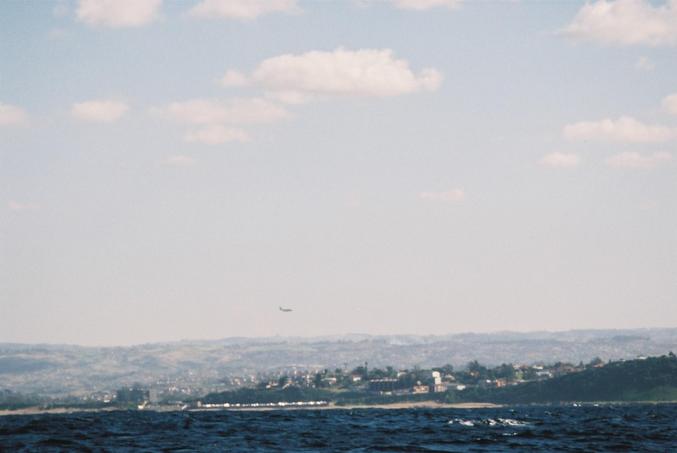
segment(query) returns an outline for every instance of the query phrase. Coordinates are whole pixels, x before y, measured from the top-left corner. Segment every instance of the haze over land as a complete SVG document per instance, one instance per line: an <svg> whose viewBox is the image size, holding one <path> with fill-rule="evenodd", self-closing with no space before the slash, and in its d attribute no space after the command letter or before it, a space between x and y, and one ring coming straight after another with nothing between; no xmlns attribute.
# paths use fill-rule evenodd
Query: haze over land
<svg viewBox="0 0 677 453"><path fill-rule="evenodd" d="M604 360L632 359L641 356L666 354L677 349L677 329L641 329L629 330L473 334L438 336L381 336L357 335L317 338L272 337L266 338L230 338L208 341L187 341L109 348L98 348L62 345L40 345L0 344L0 390L55 396L62 395L85 395L98 391L108 391L131 385L177 387L190 394L200 395L221 387L233 377L255 376L259 372L320 370L340 368L348 370L368 362L370 367L427 368L449 364L461 370L473 359L491 367L505 363L522 364L553 364L557 362L586 363L598 357Z"/></svg>
<svg viewBox="0 0 677 453"><path fill-rule="evenodd" d="M677 327L677 2L636 0L579 2L347 1L269 0L119 1L77 0L48 2L0 2L0 342L120 346L191 338L328 336L356 332L379 335L654 327ZM26 355L64 364L74 377L85 366L107 373L116 366L140 377L144 366L184 370L182 347L210 361L217 341L98 349L41 346ZM215 348L224 366L276 359L274 352L236 356ZM317 341L306 339L278 357L294 362L305 348ZM666 353L638 339L630 353ZM358 360L379 360L380 347L368 347ZM394 350L388 360L410 361L407 348ZM454 357L442 342L439 356L429 358ZM287 351L271 339L270 351ZM255 351L256 340L246 340L247 351ZM426 348L411 346L424 359Z"/></svg>

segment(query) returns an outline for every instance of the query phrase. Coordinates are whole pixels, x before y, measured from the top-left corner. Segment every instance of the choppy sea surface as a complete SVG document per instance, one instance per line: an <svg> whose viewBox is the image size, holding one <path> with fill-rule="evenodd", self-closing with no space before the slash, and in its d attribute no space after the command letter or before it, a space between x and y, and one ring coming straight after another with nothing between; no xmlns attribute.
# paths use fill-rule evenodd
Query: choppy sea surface
<svg viewBox="0 0 677 453"><path fill-rule="evenodd" d="M592 406L525 406L485 409L385 409L166 412L126 411L87 413L28 415L0 416L0 451L268 451L443 452L558 451L577 452L608 451L677 452L677 404L643 405L642 404Z"/></svg>

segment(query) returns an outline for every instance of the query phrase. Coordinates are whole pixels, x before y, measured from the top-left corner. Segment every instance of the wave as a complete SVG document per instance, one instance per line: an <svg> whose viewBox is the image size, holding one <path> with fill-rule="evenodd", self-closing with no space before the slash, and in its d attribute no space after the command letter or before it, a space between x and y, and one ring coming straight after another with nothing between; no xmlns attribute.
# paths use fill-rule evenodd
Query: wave
<svg viewBox="0 0 677 453"><path fill-rule="evenodd" d="M532 424L528 422L509 418L490 418L472 419L454 418L447 423L452 425L455 424L468 427L483 426L499 426L522 427L531 426Z"/></svg>

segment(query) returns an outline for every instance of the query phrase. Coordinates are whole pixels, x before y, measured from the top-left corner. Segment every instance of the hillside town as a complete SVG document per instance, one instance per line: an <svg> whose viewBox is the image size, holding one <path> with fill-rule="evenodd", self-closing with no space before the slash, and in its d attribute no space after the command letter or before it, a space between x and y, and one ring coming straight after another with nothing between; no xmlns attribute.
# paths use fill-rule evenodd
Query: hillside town
<svg viewBox="0 0 677 453"><path fill-rule="evenodd" d="M290 367L268 372L224 376L210 386L164 379L157 380L151 385L134 384L85 394L62 397L51 397L0 390L0 409L9 411L25 408L44 410L63 408L97 409L171 410L274 407L278 408L331 405L339 406L434 402L444 404L470 402L533 402L589 400L673 400L677 395L677 387L672 384L677 374L677 360L671 351L668 355L606 361L599 358L576 364L568 362L525 364L504 363L490 368L474 360L457 369L451 365L427 368L370 367L368 361L354 368L310 369Z"/></svg>
<svg viewBox="0 0 677 453"><path fill-rule="evenodd" d="M154 343L122 347L87 347L68 345L39 345L0 343L0 390L42 399L93 398L97 400L111 400L117 388L137 386L146 389L156 389L166 399L180 399L195 398L209 393L256 386L267 380L275 380L284 375L307 382L313 382L318 371L328 378L335 377L345 387L347 374L368 362L370 379L378 379L376 368L387 371L389 366L401 373L407 370L432 369L443 364L452 364L455 373L450 373L461 386L474 383L459 374L474 360L490 368L511 363L525 369L559 362L572 364L587 363L598 356L605 361L636 358L641 355L653 356L677 349L677 329L622 330L472 334L458 334L442 336L382 336L350 335L327 338L230 338L206 341L185 341L173 343ZM396 374L389 373L382 378L397 378ZM325 388L338 389L338 385L332 384ZM343 371L337 376L336 369Z"/></svg>
<svg viewBox="0 0 677 453"><path fill-rule="evenodd" d="M169 385L164 381L148 388L134 386L88 396L93 399L106 403L138 404L144 407L149 404L169 404L182 405L192 401L200 401L201 395L246 389L262 392L292 388L305 389L319 389L338 393L347 392L376 396L400 396L455 392L460 392L477 388L498 388L557 377L591 368L604 366L604 361L597 358L587 363L574 364L561 362L553 364L504 364L491 368L474 361L467 364L464 368L457 370L451 365L426 369L370 368L367 362L350 370L340 369L305 370L293 368L273 372L223 378L221 385L208 389L199 389Z"/></svg>

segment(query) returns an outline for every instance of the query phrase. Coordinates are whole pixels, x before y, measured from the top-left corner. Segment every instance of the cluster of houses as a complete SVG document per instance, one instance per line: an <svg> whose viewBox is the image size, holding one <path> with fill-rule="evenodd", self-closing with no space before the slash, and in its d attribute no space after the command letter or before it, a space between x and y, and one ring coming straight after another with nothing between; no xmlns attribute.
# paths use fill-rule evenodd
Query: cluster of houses
<svg viewBox="0 0 677 453"><path fill-rule="evenodd" d="M577 365L559 362L552 365L537 364L531 365L522 365L504 364L490 369L475 362L470 363L466 368L456 371L449 365L440 368L405 370L396 370L391 367L369 370L366 364L347 372L339 369L333 370L294 370L288 373L282 372L260 376L259 387L268 389L283 388L290 386L326 388L349 389L387 395L419 394L445 392L452 390L460 391L473 387L503 387L530 381L547 379L562 375L581 371L588 367L601 366L605 363L597 359L586 365L582 363Z"/></svg>
<svg viewBox="0 0 677 453"><path fill-rule="evenodd" d="M229 377L221 380L218 386L210 389L182 388L173 383L149 391L136 388L124 388L117 391L115 397L109 394L103 395L104 401L130 402L147 401L151 402L179 400L204 392L243 388L256 388L262 390L284 389L291 386L303 388L317 388L355 391L383 395L410 395L446 392L451 390L462 391L468 388L503 387L531 381L548 379L566 374L578 372L590 367L597 367L605 365L603 361L596 359L585 365L581 363L577 365L568 363L521 365L505 364L491 368L472 362L462 369L456 370L450 365L429 369L397 370L391 367L369 369L366 363L349 371L338 368L332 371L327 369L316 369L312 370L293 368L270 373Z"/></svg>

